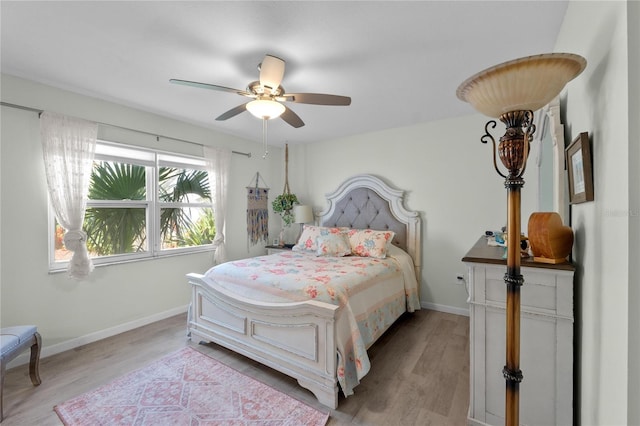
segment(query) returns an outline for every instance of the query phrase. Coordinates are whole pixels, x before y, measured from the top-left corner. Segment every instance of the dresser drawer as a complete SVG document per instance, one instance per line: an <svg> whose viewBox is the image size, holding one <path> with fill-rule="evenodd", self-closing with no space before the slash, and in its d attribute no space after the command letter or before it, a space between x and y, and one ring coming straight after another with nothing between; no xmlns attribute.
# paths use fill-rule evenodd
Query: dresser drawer
<svg viewBox="0 0 640 426"><path fill-rule="evenodd" d="M524 283L521 289L521 311L530 312L572 318L573 314L573 273L571 272L522 267L521 272L524 278ZM506 267L499 265L489 265L475 264L471 266L473 277L473 296L470 300L475 303L484 303L496 306L504 306L506 299L506 285L504 281L504 276L506 272Z"/></svg>

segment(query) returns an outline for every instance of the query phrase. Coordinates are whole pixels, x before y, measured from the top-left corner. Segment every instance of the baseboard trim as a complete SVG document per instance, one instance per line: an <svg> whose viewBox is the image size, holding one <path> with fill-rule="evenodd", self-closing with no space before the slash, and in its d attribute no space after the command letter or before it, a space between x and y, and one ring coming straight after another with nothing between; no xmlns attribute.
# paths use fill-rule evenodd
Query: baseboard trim
<svg viewBox="0 0 640 426"><path fill-rule="evenodd" d="M187 312L189 305L178 307L146 317L125 323L117 325L113 327L95 332L63 342L49 346L44 346L41 350L41 359L72 349L91 343L129 331L167 318ZM27 351L8 363L7 368L11 368L28 363L30 359L30 351Z"/></svg>
<svg viewBox="0 0 640 426"><path fill-rule="evenodd" d="M469 317L469 309L455 307L444 305L436 304L428 302L421 301L421 307L425 309L435 310L436 311L454 314Z"/></svg>

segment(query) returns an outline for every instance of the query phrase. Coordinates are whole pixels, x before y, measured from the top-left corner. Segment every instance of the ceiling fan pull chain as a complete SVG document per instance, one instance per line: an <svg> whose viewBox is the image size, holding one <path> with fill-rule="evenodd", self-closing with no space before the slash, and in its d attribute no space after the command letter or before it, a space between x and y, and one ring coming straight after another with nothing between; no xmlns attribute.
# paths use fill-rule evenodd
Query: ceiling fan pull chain
<svg viewBox="0 0 640 426"><path fill-rule="evenodd" d="M267 118L263 118L263 141L264 155L261 157L265 160L269 153L268 151L267 136Z"/></svg>

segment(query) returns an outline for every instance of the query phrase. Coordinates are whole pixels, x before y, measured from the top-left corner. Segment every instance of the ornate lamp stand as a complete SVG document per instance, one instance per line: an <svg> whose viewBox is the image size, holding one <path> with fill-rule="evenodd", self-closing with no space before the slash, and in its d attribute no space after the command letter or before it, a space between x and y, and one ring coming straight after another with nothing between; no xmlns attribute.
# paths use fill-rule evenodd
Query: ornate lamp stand
<svg viewBox="0 0 640 426"><path fill-rule="evenodd" d="M520 366L520 290L524 280L520 270L521 263L520 248L521 220L521 190L524 184L523 176L526 166L530 145L536 126L532 124L533 111L516 111L503 114L499 118L507 127L505 135L500 138L498 150L501 161L508 171L508 175L504 175L497 166L496 159L496 145L495 140L488 130L489 125L495 128L496 122L492 120L485 125L485 134L481 139L484 144L489 138L493 145L493 153L494 167L499 175L505 178L505 187L507 191L507 271L504 277L507 291L506 302L506 364L503 370L503 375L506 381L506 388L505 411L507 424L519 425L519 385L523 378Z"/></svg>

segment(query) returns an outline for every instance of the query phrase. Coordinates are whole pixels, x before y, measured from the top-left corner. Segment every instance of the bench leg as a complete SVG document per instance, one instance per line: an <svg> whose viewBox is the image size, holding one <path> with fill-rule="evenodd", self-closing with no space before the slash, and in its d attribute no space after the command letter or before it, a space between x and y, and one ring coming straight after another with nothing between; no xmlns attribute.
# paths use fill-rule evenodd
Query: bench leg
<svg viewBox="0 0 640 426"><path fill-rule="evenodd" d="M34 386L40 385L41 381L39 373L39 366L41 347L41 336L37 331L34 336L35 338L35 343L31 347L31 352L29 370L31 380Z"/></svg>
<svg viewBox="0 0 640 426"><path fill-rule="evenodd" d="M3 392L6 369L6 364L18 354L25 349L30 342L34 342L31 345L31 350L29 368L29 372L31 380L34 386L40 385L41 381L39 373L39 365L42 342L41 341L41 335L36 331L33 336L28 341L24 341L14 352L12 356L8 357L2 362L0 367L1 371L0 380L0 423L4 419L3 414Z"/></svg>

